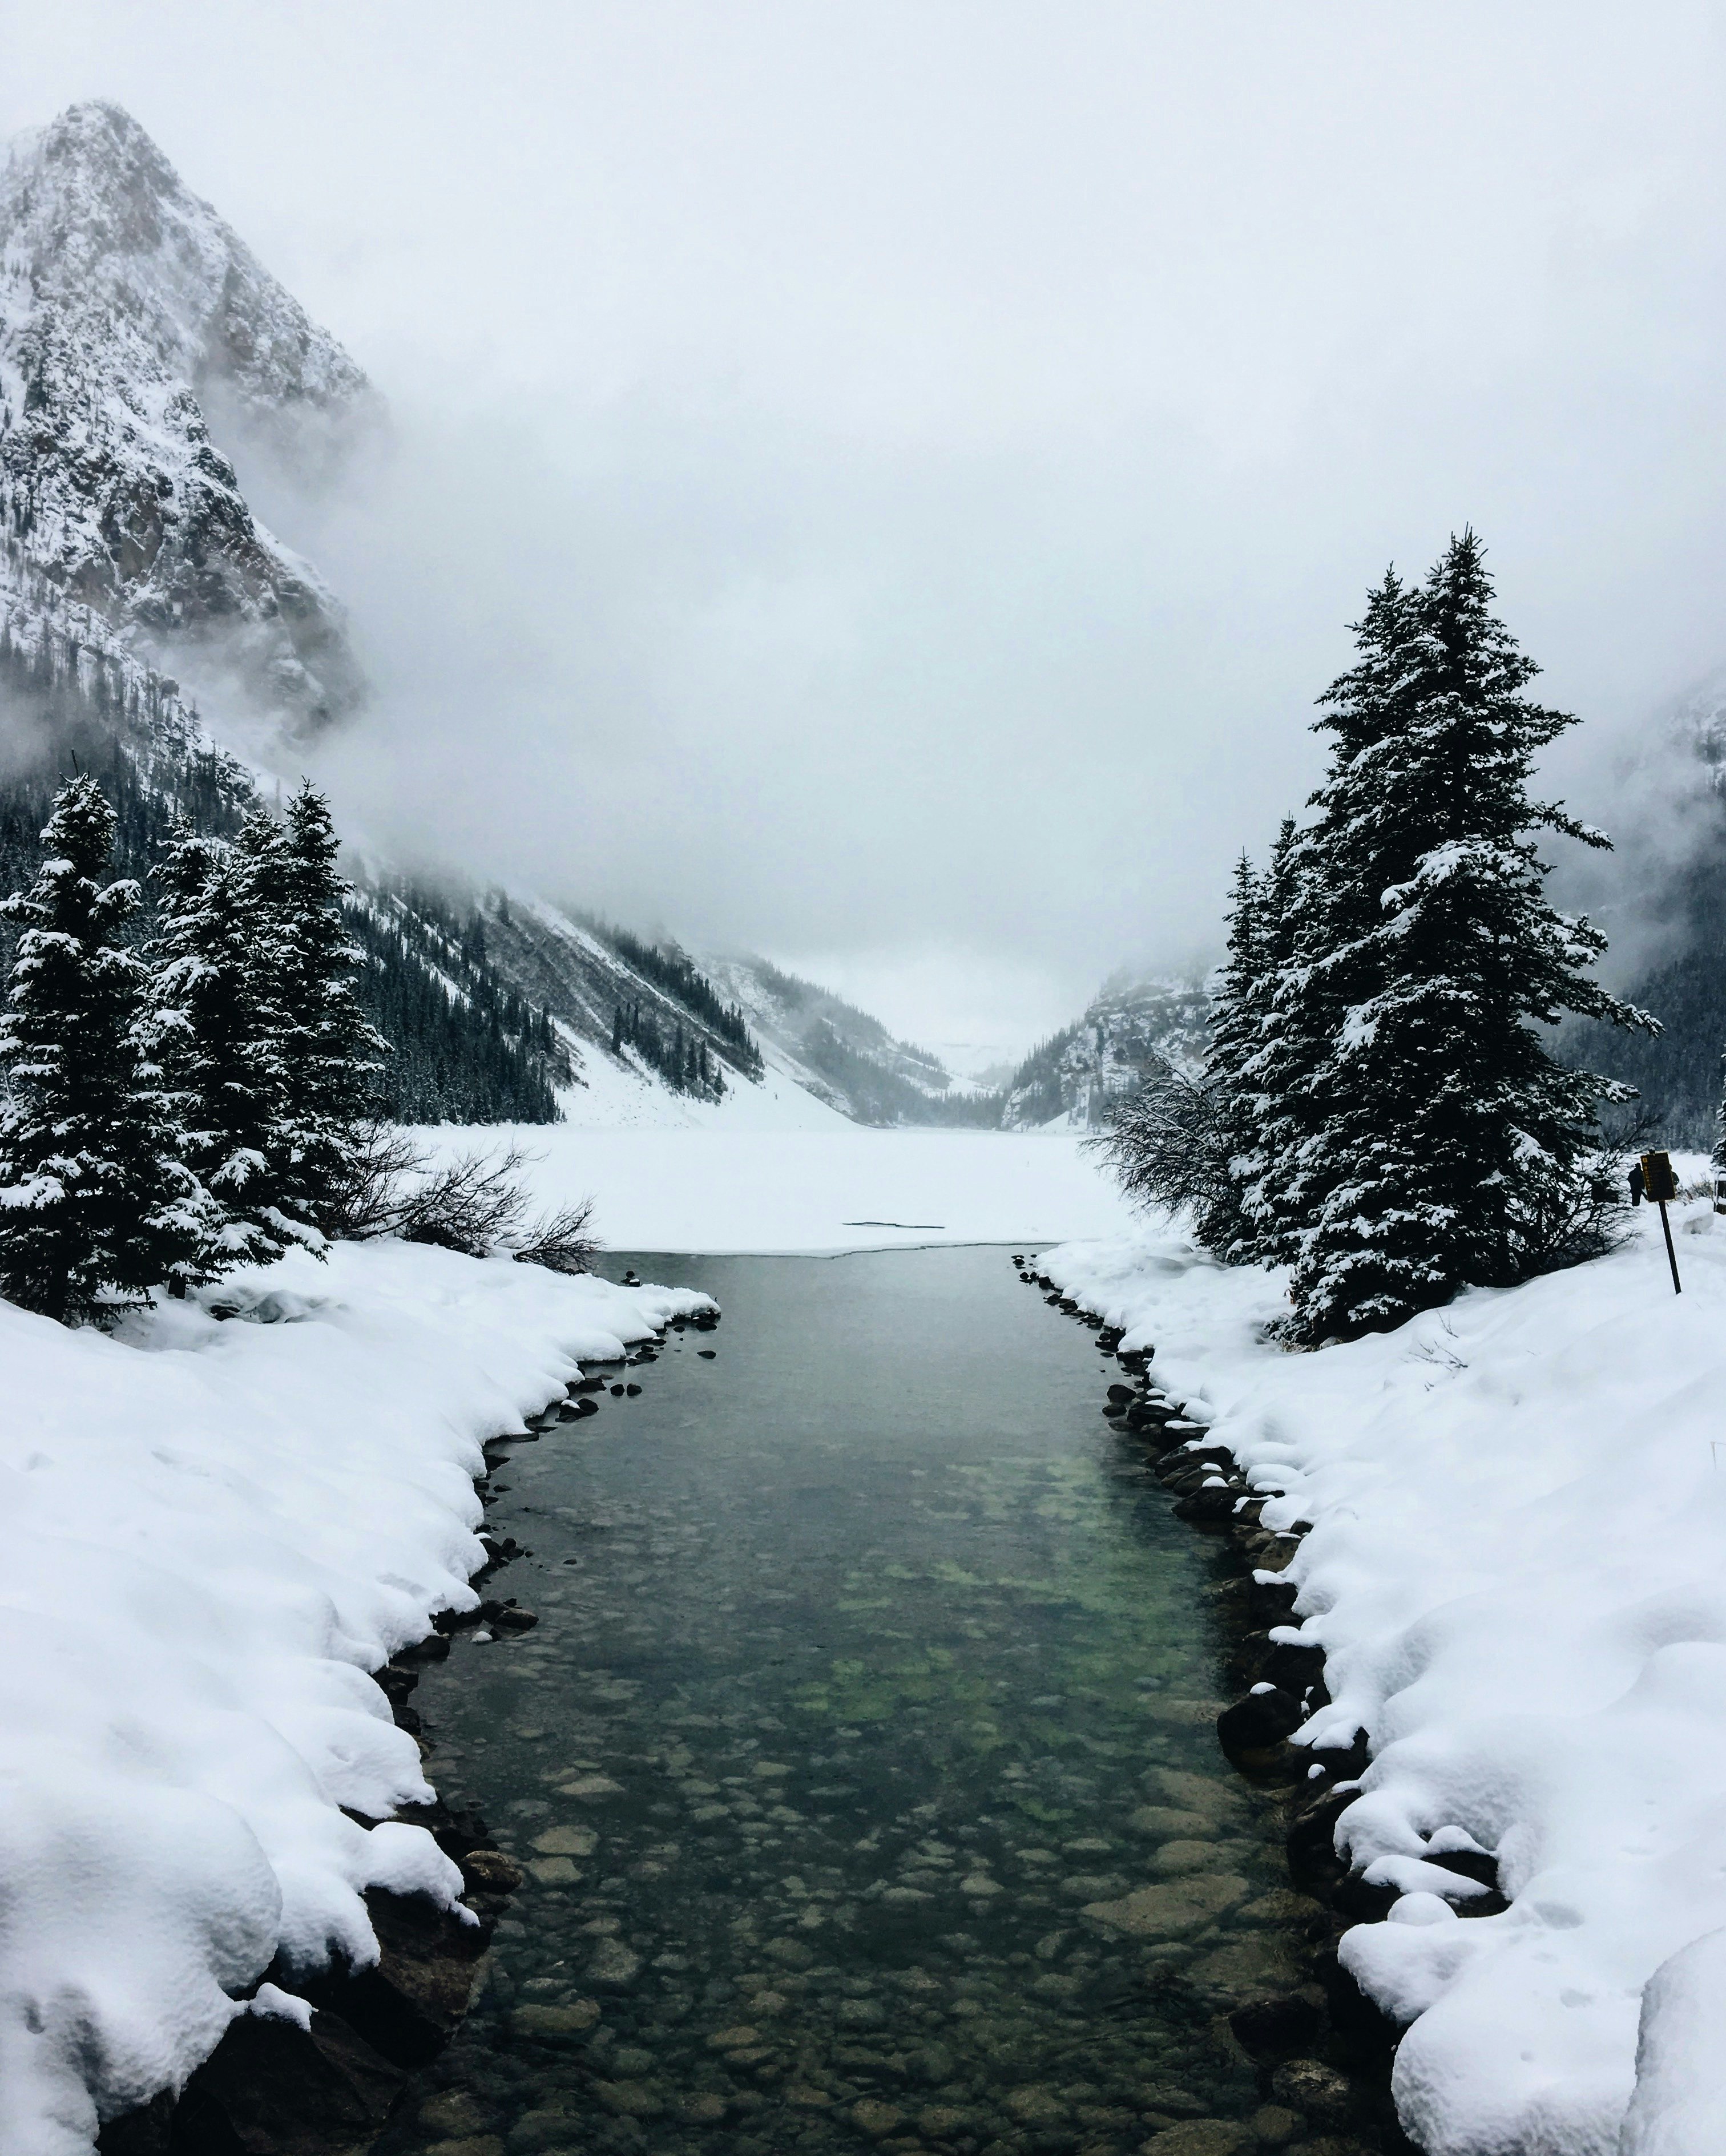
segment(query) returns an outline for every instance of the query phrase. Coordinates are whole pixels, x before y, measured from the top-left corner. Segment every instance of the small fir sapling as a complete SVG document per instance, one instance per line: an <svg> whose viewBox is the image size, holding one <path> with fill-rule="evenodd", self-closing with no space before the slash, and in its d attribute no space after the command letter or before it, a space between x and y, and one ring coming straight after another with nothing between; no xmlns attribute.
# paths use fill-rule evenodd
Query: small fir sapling
<svg viewBox="0 0 1726 2156"><path fill-rule="evenodd" d="M1227 919L1226 955L1213 999L1210 1044L1205 1071L1205 1085L1212 1098L1212 1193L1198 1229L1203 1241L1231 1262L1241 1262L1253 1255L1252 1239L1242 1201L1243 1164L1256 1136L1246 1078L1246 1065L1256 1048L1260 1008L1266 992L1267 963L1265 937L1266 893L1245 852L1237 861Z"/></svg>
<svg viewBox="0 0 1726 2156"><path fill-rule="evenodd" d="M1243 1262L1255 1252L1243 1206L1244 1171L1256 1135L1245 1073L1257 1042L1266 976L1264 935L1266 896L1261 882L1244 853L1237 864L1228 916L1228 957L1215 982L1212 1000L1210 1046L1202 1075L1192 1078L1160 1055L1151 1060L1139 1088L1113 1106L1101 1132L1082 1142L1112 1168L1125 1194L1135 1203L1187 1210L1199 1240L1229 1262ZM1099 1023L1095 1037L1101 1053L1105 1034Z"/></svg>

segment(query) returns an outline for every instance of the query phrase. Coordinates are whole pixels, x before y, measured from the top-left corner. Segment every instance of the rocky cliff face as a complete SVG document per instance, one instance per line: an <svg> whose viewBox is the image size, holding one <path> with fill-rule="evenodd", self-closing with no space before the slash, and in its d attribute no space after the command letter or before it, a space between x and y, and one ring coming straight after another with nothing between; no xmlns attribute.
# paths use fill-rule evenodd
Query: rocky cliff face
<svg viewBox="0 0 1726 2156"><path fill-rule="evenodd" d="M117 106L80 104L13 146L0 188L0 587L10 613L93 615L118 645L195 680L221 680L290 733L317 731L356 707L362 686L336 600L313 571L255 520L207 419L207 403L269 436L283 454L323 445L332 430L366 424L377 403L362 373L206 203L190 193L144 131Z"/></svg>
<svg viewBox="0 0 1726 2156"><path fill-rule="evenodd" d="M256 798L253 777L209 738L271 752L354 711L363 695L337 603L314 571L259 522L217 438L264 444L288 467L318 465L382 417L362 371L207 204L189 192L141 126L114 105L80 104L14 145L0 182L0 686L8 757L0 760L0 837L10 812L24 860L42 818L41 790L67 748L112 737L141 801L140 828L171 806L232 808ZM937 1062L830 994L755 960L694 961L674 942L638 939L541 901L404 882L376 864L360 875L364 902L357 917L385 1022L400 1049L397 1067L531 1065L525 1078L619 1100L629 1117L718 1102L773 1070L846 1115L867 1122L994 1121L999 1099L954 1084ZM426 1116L472 1111L477 1081L450 1089L429 1078L403 1110Z"/></svg>
<svg viewBox="0 0 1726 2156"><path fill-rule="evenodd" d="M1142 980L1122 975L1106 983L1080 1019L1037 1047L1020 1067L1008 1090L1002 1122L1006 1128L1035 1128L1058 1121L1076 1128L1100 1129L1114 1102L1140 1087L1150 1069L1160 1060L1194 1075L1202 1066L1210 1043L1210 994L1204 983L1168 979Z"/></svg>

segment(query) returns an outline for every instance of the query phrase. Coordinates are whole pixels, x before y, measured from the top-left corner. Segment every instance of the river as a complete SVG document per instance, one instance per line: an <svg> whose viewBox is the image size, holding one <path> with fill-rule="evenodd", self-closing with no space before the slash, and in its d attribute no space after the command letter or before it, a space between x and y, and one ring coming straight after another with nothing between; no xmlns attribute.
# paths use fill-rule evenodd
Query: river
<svg viewBox="0 0 1726 2156"><path fill-rule="evenodd" d="M707 1287L725 1312L717 1332L673 1334L633 1396L518 1449L496 1476L491 1522L530 1549L492 1588L540 1614L537 1630L489 1641L466 1634L416 1694L441 1793L480 1809L526 1872L472 2015L384 2145L393 2156L537 2156L537 2152L954 2151L1125 2153L1181 2122L1220 2121L1170 2138L1196 2149L1253 2149L1284 2132L1220 2020L1231 2001L1296 1983L1304 1905L1290 1894L1271 1802L1229 1772L1215 1740L1223 1646L1215 1604L1229 1560L1177 1521L1134 1445L1098 1412L1112 1361L1020 1283L999 1249L948 1249L816 1259L634 1257L645 1276ZM1161 1916L1132 1935L1081 1912L1158 1881L1173 1885Z"/></svg>

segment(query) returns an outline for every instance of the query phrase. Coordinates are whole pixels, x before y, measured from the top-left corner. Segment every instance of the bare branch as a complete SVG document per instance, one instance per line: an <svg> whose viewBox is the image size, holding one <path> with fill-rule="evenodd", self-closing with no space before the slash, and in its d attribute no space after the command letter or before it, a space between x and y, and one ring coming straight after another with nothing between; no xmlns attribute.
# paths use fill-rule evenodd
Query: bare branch
<svg viewBox="0 0 1726 2156"><path fill-rule="evenodd" d="M591 1199L536 1215L530 1213L531 1194L524 1174L537 1158L515 1143L492 1152L469 1152L436 1166L431 1152L398 1127L382 1122L367 1125L352 1150L336 1232L357 1240L389 1236L476 1256L501 1253L568 1275L588 1272L600 1245L588 1231L593 1208Z"/></svg>

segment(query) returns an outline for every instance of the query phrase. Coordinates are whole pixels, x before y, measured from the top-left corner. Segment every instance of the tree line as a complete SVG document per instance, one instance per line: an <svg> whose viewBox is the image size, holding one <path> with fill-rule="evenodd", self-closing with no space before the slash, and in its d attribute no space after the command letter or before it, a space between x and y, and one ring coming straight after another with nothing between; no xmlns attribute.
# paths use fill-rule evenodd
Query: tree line
<svg viewBox="0 0 1726 2156"><path fill-rule="evenodd" d="M65 637L37 647L21 647L0 618L0 683L14 750L0 779L0 891L17 886L31 875L62 772L73 767L96 777L116 808L115 872L137 880L143 898L127 932L135 943L153 934L158 883L152 870L174 815L183 814L198 830L230 839L259 798L248 774L224 752L198 740L195 721L156 676ZM401 1123L555 1122L560 1116L556 1088L570 1078L569 1060L547 1011L511 989L489 957L478 906L420 882L367 875L345 901L347 929L366 955L357 983L361 1006L393 1047L378 1081L379 1111ZM10 937L0 924L0 963L9 957Z"/></svg>
<svg viewBox="0 0 1726 2156"><path fill-rule="evenodd" d="M60 788L41 836L34 878L0 905L14 935L7 1008L0 1018L0 1294L63 1322L79 1323L145 1302L158 1287L177 1297L236 1267L266 1263L295 1246L320 1255L337 1234L394 1234L469 1250L501 1245L557 1270L583 1270L592 1253L581 1205L531 1221L515 1171L523 1158L461 1159L440 1166L383 1120L381 1079L389 1050L358 994L362 963L327 803L307 782L276 815L254 804L223 838L176 814L149 869L154 911L149 934L134 933L146 900L139 879L111 875L119 817L102 784L85 773Z"/></svg>
<svg viewBox="0 0 1726 2156"><path fill-rule="evenodd" d="M1329 737L1329 767L1302 822L1287 819L1262 870L1243 855L1235 875L1208 1060L1197 1079L1164 1066L1120 1110L1098 1142L1133 1196L1188 1209L1200 1240L1226 1262L1290 1267L1289 1337L1308 1345L1390 1327L1472 1285L1503 1286L1601 1252L1616 1240L1621 1197L1598 1122L1601 1105L1634 1099L1633 1088L1565 1064L1554 1051L1553 1028L1570 1015L1657 1033L1647 1014L1608 994L1591 972L1606 942L1594 924L1554 908L1535 834L1552 831L1600 849L1610 841L1530 791L1537 755L1576 721L1523 693L1539 670L1497 615L1481 542L1466 530L1418 586L1388 572L1354 627L1355 663L1323 693L1316 728Z"/></svg>
<svg viewBox="0 0 1726 2156"><path fill-rule="evenodd" d="M559 1118L555 1086L571 1075L567 1052L557 1038L549 1013L506 986L491 962L477 906L460 921L446 899L420 884L372 883L348 908L348 927L366 956L358 990L367 1014L392 1044L393 1052L380 1080L380 1107L395 1121L406 1123L553 1122Z"/></svg>
<svg viewBox="0 0 1726 2156"><path fill-rule="evenodd" d="M747 1074L759 1078L763 1068L758 1046L750 1034L741 1007L725 1004L706 978L682 952L645 942L622 929L598 923L600 933L629 966L670 998L681 1003L709 1027L729 1050L736 1065Z"/></svg>
<svg viewBox="0 0 1726 2156"><path fill-rule="evenodd" d="M8 1007L0 1021L7 1096L0 1112L0 1286L9 1299L66 1322L85 1319L163 1285L177 1296L236 1265L269 1261L295 1244L318 1250L336 1224L345 1173L386 1048L354 993L360 954L344 929L336 839L325 801L308 783L291 798L283 821L254 808L230 841L203 834L177 816L156 861L157 930L141 951L126 936L144 897L136 879L110 880L117 816L95 778L82 774L61 789L42 835L43 857L33 882L0 906L17 932Z"/></svg>
<svg viewBox="0 0 1726 2156"><path fill-rule="evenodd" d="M721 1099L725 1091L724 1070L717 1058L711 1055L706 1040L695 1032L686 1037L681 1019L669 1034L662 1030L650 1007L645 1009L639 998L628 1004L614 1005L611 1031L611 1053L619 1058L626 1045L660 1073L672 1090Z"/></svg>

